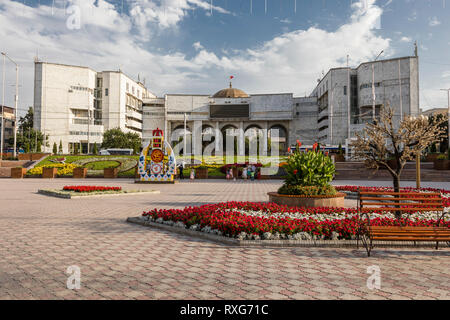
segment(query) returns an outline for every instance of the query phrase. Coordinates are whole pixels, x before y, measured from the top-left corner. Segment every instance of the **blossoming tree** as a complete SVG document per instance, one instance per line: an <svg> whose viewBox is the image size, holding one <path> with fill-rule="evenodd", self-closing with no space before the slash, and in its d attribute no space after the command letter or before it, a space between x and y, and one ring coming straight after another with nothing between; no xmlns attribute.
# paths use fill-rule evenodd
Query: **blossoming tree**
<svg viewBox="0 0 450 320"><path fill-rule="evenodd" d="M385 167L392 176L393 180L394 191L399 193L400 187L400 178L405 165L408 161L412 160L431 144L441 140L444 132L440 126L441 122L447 119L435 120L430 120L426 117L422 116L418 117L406 116L400 123L398 127L395 126L393 109L390 106L380 109L380 120L373 123L368 123L362 133L356 133L356 140L351 144L356 157L365 161L367 167L377 170L381 167ZM393 158L394 162L389 161Z"/></svg>

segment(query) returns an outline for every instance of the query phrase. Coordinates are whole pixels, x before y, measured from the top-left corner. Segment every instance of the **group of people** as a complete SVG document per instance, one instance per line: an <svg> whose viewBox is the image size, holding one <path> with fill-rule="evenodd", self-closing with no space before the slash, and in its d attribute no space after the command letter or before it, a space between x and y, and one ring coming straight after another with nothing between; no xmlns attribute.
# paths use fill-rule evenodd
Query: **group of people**
<svg viewBox="0 0 450 320"><path fill-rule="evenodd" d="M242 179L246 180L249 179L253 181L257 175L257 167L256 169L255 165L250 165L245 167L244 166L242 173ZM232 168L230 168L227 172L227 176L225 177L229 180L236 180L237 177L234 177Z"/></svg>
<svg viewBox="0 0 450 320"><path fill-rule="evenodd" d="M178 166L179 178L180 180L184 179L184 175L183 172L185 163L183 162ZM194 180L195 178L195 169L193 168L191 168L190 175L190 180Z"/></svg>

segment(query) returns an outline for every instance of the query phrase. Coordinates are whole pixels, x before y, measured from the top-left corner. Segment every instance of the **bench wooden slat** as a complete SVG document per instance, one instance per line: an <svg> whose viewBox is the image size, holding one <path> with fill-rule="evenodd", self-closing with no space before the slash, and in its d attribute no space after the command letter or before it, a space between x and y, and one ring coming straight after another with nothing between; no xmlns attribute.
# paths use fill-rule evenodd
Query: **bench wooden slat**
<svg viewBox="0 0 450 320"><path fill-rule="evenodd" d="M395 198L393 197L360 197L360 200L402 200L421 201L428 201L432 200L435 201L439 201L443 199L438 197L432 198L420 198L402 197Z"/></svg>
<svg viewBox="0 0 450 320"><path fill-rule="evenodd" d="M370 226L371 231L372 230L386 230L384 229L400 231L405 230L405 231L416 230L429 230L446 231L450 231L450 228L446 227L438 227L432 226L428 227L410 226Z"/></svg>
<svg viewBox="0 0 450 320"><path fill-rule="evenodd" d="M430 203L416 203L408 202L410 203L404 202L395 202L391 201L387 202L383 202L379 201L381 202L369 202L361 203L361 205L370 205L374 206L379 205L395 205L400 206L398 205L407 206L423 207L426 206L438 206L442 207L442 203L434 203L436 202Z"/></svg>
<svg viewBox="0 0 450 320"><path fill-rule="evenodd" d="M388 236L392 235L399 236L424 236L449 237L450 235L450 233L432 232L431 233L425 232L403 232L405 233L397 232L370 232L371 235L376 236L380 236L384 235Z"/></svg>
<svg viewBox="0 0 450 320"><path fill-rule="evenodd" d="M450 237L442 238L432 238L414 237L372 237L373 240L395 241L429 241L436 242L441 241L439 242L446 241L450 241Z"/></svg>
<svg viewBox="0 0 450 320"><path fill-rule="evenodd" d="M425 196L423 195L429 196L427 195L434 196L441 196L441 193L435 193L411 192L359 192L360 195L414 195Z"/></svg>
<svg viewBox="0 0 450 320"><path fill-rule="evenodd" d="M443 209L443 207L439 208L398 208L387 208L374 207L370 208L362 208L359 210L367 212L368 211L404 211L425 211L423 212L430 211L442 211Z"/></svg>

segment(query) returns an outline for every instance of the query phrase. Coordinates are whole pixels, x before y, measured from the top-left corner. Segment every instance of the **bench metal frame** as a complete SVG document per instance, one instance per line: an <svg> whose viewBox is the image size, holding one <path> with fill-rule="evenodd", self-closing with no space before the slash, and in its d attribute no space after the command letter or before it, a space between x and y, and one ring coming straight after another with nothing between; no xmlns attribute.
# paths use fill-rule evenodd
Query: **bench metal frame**
<svg viewBox="0 0 450 320"><path fill-rule="evenodd" d="M388 192L362 192L358 191L358 203L359 225L357 232L357 247L359 250L359 242L361 241L369 257L374 246L373 241L373 236L371 233L371 227L370 216L371 210L391 211L405 213L424 211L430 212L431 211L438 212L438 219L436 227L440 227L446 213L443 204L443 200L440 193L416 193L406 192L402 193ZM377 202L369 203L369 205L383 205L383 200L386 206L394 206L393 208L385 207L370 207L369 210L364 210L363 206L368 204L363 202L360 198L372 198L372 196L379 199L372 199ZM437 200L440 202L433 202L429 204L421 202L422 203L417 203L417 201L427 201L426 196L434 196L433 197L433 201ZM407 205L411 204L411 210L407 210L410 208L401 208L401 206ZM426 197L421 198L414 198L410 196L419 196L421 195ZM439 249L439 241L436 241L436 249ZM400 195L400 198L384 196L393 196ZM386 239L386 241L402 241L400 240L392 240ZM417 241L434 241L436 240L418 240ZM365 216L367 223L365 223L363 219ZM447 245L450 245L450 241L446 241ZM427 208L426 206L431 206L431 208Z"/></svg>

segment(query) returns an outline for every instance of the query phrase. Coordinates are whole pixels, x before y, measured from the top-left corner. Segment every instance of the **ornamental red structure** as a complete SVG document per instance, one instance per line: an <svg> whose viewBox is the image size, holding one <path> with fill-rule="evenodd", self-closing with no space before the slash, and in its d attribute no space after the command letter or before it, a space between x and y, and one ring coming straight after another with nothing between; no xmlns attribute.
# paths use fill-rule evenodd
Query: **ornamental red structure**
<svg viewBox="0 0 450 320"><path fill-rule="evenodd" d="M162 130L158 128L154 130L153 129L152 134L154 136L164 136L164 134Z"/></svg>

